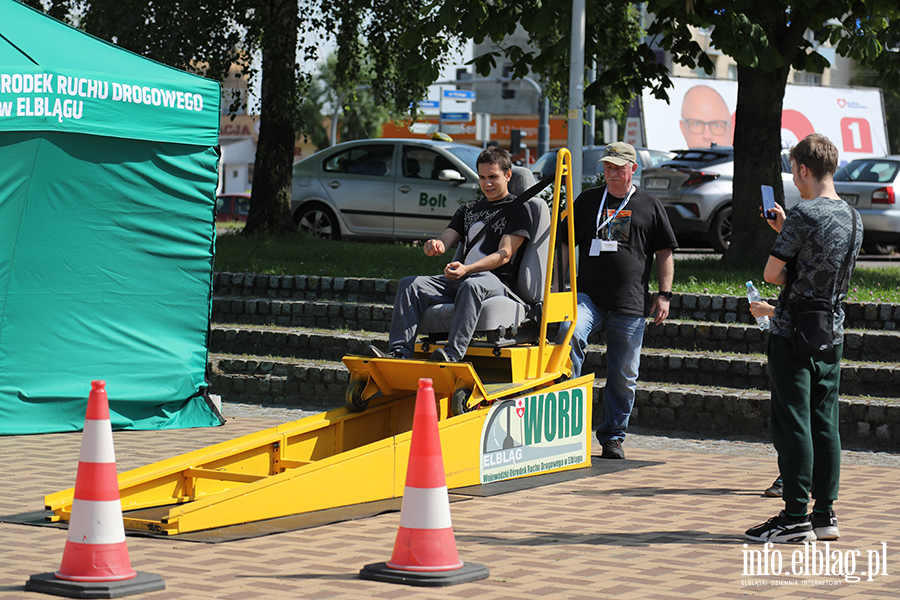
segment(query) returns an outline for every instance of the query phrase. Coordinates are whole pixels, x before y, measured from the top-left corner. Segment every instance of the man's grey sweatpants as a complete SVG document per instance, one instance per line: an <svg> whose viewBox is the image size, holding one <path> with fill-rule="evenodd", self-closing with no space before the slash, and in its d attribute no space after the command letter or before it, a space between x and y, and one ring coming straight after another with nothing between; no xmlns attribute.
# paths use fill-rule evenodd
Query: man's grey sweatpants
<svg viewBox="0 0 900 600"><path fill-rule="evenodd" d="M418 326L421 316L428 307L436 304L455 303L455 310L445 350L452 360L458 361L463 357L474 333L485 300L492 297L508 295L506 286L490 271L467 276L460 280L450 280L443 276L408 276L400 280L394 306L389 341L389 350L410 359L413 355Z"/></svg>

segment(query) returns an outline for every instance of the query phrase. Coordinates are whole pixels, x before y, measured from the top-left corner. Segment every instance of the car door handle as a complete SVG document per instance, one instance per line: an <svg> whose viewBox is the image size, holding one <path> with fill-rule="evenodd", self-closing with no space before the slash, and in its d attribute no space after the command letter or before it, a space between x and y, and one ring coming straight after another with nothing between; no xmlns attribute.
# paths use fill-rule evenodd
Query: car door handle
<svg viewBox="0 0 900 600"><path fill-rule="evenodd" d="M407 193L411 191L411 187L407 185L402 185L399 189L399 191L403 193Z"/></svg>
<svg viewBox="0 0 900 600"><path fill-rule="evenodd" d="M341 185L342 184L338 181L332 181L329 185L332 189L336 189L340 187Z"/></svg>

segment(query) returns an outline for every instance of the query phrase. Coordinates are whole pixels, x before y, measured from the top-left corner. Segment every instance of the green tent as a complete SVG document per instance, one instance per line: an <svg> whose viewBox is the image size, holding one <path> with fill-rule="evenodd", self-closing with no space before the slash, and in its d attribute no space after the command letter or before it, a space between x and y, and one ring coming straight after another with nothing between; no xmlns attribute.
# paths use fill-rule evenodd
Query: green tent
<svg viewBox="0 0 900 600"><path fill-rule="evenodd" d="M106 380L113 429L160 429L218 425L224 422L205 392L215 228L214 220L220 92L218 83L151 61L74 29L14 0L0 0L0 199L0 435L81 430L92 380Z"/></svg>

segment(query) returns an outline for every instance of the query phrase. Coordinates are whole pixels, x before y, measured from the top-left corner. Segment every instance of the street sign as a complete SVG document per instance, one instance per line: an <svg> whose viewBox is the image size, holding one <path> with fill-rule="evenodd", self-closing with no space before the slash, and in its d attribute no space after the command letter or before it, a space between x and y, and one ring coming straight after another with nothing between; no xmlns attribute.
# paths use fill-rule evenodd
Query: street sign
<svg viewBox="0 0 900 600"><path fill-rule="evenodd" d="M440 106L439 101L422 101L418 103L418 107L421 108L439 108Z"/></svg>
<svg viewBox="0 0 900 600"><path fill-rule="evenodd" d="M491 137L491 117L490 113L476 113L476 140L483 142L490 141Z"/></svg>
<svg viewBox="0 0 900 600"><path fill-rule="evenodd" d="M448 112L446 113L441 113L441 120L448 121L471 121L471 113L467 112Z"/></svg>
<svg viewBox="0 0 900 600"><path fill-rule="evenodd" d="M450 98L460 100L476 100L476 92L468 90L443 90L443 98Z"/></svg>
<svg viewBox="0 0 900 600"><path fill-rule="evenodd" d="M410 131L415 134L430 134L437 131L438 127L436 124L428 123L413 123L409 128Z"/></svg>
<svg viewBox="0 0 900 600"><path fill-rule="evenodd" d="M466 132L466 126L461 124L445 124L441 126L441 131L448 134L461 134Z"/></svg>

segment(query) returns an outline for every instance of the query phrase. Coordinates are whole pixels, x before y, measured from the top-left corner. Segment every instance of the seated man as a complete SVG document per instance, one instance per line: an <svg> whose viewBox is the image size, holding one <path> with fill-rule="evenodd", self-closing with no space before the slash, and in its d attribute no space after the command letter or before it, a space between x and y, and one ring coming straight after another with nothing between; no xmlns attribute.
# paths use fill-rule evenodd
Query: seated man
<svg viewBox="0 0 900 600"><path fill-rule="evenodd" d="M485 299L500 295L515 297L510 290L517 273L520 260L518 250L530 235L532 224L530 213L523 205L515 205L516 196L508 193L508 183L512 174L512 164L508 152L496 147L489 147L480 154L476 162L483 198L463 205L456 212L447 228L440 236L425 243L424 251L427 256L441 255L459 241L464 245L463 262L453 261L446 265L443 276L411 276L401 279L395 301L387 354L371 344L365 352L372 357L412 358L420 316L431 305L453 302L456 308L445 347L436 349L429 359L446 362L459 362L463 357L474 333Z"/></svg>

